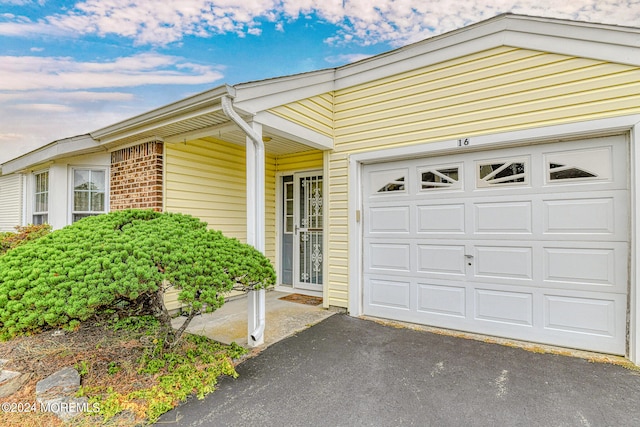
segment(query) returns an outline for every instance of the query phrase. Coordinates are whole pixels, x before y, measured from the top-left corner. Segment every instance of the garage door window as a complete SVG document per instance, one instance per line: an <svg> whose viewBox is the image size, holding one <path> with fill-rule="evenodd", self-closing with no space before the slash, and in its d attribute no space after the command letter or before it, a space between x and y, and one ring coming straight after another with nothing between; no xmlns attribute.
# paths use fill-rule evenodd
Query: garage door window
<svg viewBox="0 0 640 427"><path fill-rule="evenodd" d="M396 169L392 170L382 171L371 174L370 178L372 183L371 192L375 194L383 193L393 193L406 192L407 185L406 180L408 171L405 169Z"/></svg>
<svg viewBox="0 0 640 427"><path fill-rule="evenodd" d="M598 147L600 148L578 151L577 150L571 151L549 153L545 155L545 161L547 168L547 178L549 182L560 182L569 180L574 181L611 180L611 151L610 147Z"/></svg>
<svg viewBox="0 0 640 427"><path fill-rule="evenodd" d="M421 183L421 190L426 191L440 189L458 189L462 187L461 172L461 167L456 165L457 166L439 166L428 168L418 169Z"/></svg>
<svg viewBox="0 0 640 427"><path fill-rule="evenodd" d="M506 186L527 184L529 172L528 169L528 160L525 158L511 159L491 160L483 162L479 162L477 168L478 175L477 184L478 188L485 188L497 186Z"/></svg>

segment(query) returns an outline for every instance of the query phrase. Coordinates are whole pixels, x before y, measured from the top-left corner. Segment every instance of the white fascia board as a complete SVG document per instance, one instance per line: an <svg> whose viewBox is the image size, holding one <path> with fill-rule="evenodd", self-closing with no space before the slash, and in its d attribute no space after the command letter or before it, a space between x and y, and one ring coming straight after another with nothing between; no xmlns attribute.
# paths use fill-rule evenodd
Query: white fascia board
<svg viewBox="0 0 640 427"><path fill-rule="evenodd" d="M231 97L235 97L235 91L233 87L226 85L218 87L164 106L95 131L91 132L92 137L100 141L104 144L143 131L179 121L186 117L204 114L203 110L209 111L212 103L219 105L219 101L220 97L226 95Z"/></svg>
<svg viewBox="0 0 640 427"><path fill-rule="evenodd" d="M334 140L331 138L306 127L296 124L274 114L262 111L254 116L253 121L262 124L264 128L275 135L290 139L313 148L321 150L330 150L334 148Z"/></svg>
<svg viewBox="0 0 640 427"><path fill-rule="evenodd" d="M320 71L273 79L247 83L234 86L236 93L234 100L234 107L253 114L293 102L333 91L335 70L328 69Z"/></svg>
<svg viewBox="0 0 640 427"><path fill-rule="evenodd" d="M145 122L137 125L122 129L118 132L113 133L109 135L104 135L100 138L92 133L93 137L99 140L101 144L107 146L120 140L132 137L138 134L142 134L166 126L190 119L221 111L222 107L217 99L218 103L207 107L205 106L195 110L191 109L186 112L176 112L170 115ZM163 141L163 137L159 135L158 139Z"/></svg>
<svg viewBox="0 0 640 427"><path fill-rule="evenodd" d="M53 142L41 148L28 153L22 156L2 164L3 173L7 174L27 169L33 166L60 158L76 155L107 151L102 147L98 141L92 139L90 135L83 135Z"/></svg>
<svg viewBox="0 0 640 427"><path fill-rule="evenodd" d="M501 46L507 46L582 57L631 65L636 66L640 65L640 29L588 23L513 15L502 15L495 18L409 45L402 48L338 68L336 72L336 90L345 88L391 75L431 65L481 51Z"/></svg>

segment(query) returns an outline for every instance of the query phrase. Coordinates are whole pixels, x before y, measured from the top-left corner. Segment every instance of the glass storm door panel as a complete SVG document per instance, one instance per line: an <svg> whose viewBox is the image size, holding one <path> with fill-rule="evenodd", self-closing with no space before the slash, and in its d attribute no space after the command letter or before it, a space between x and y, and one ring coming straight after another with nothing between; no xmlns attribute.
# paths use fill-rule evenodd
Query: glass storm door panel
<svg viewBox="0 0 640 427"><path fill-rule="evenodd" d="M323 177L315 173L305 173L295 175L295 200L294 231L294 252L295 274L294 286L307 289L321 290L323 281L323 259L324 255L323 240Z"/></svg>

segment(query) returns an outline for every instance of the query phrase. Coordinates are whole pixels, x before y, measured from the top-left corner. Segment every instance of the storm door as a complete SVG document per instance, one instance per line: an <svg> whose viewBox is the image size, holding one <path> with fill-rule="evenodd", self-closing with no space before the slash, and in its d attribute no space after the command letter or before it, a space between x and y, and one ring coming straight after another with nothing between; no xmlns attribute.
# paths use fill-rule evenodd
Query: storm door
<svg viewBox="0 0 640 427"><path fill-rule="evenodd" d="M324 223L323 212L323 176L315 172L307 172L294 175L294 216L293 221L294 225L293 248L293 287L311 290L321 290L323 281L323 261L324 257L323 238L323 227Z"/></svg>

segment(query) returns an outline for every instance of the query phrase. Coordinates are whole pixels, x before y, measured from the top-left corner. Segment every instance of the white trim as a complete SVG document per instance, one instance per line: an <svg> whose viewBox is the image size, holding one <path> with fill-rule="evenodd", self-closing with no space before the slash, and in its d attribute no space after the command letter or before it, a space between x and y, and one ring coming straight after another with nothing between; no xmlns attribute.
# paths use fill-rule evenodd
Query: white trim
<svg viewBox="0 0 640 427"><path fill-rule="evenodd" d="M46 215L47 219L46 223L49 223L50 187L50 173L48 168L35 171L32 174L33 177L31 199L32 210L29 223L34 224L33 220L35 215ZM37 176L47 173L47 186L46 190L47 198L47 207L46 211L36 211L35 207L37 203L36 198L38 194L36 186L37 184Z"/></svg>
<svg viewBox="0 0 640 427"><path fill-rule="evenodd" d="M261 123L264 127L268 129L268 133L295 141L313 148L321 150L330 150L334 148L334 139L308 128L292 122L269 112L264 111L259 113L254 117L254 121Z"/></svg>
<svg viewBox="0 0 640 427"><path fill-rule="evenodd" d="M323 151L323 164L322 168L323 180L323 196L324 200L323 207L323 248L324 253L323 272L323 284L322 288L323 306L325 308L329 308L329 295L328 291L330 282L329 277L329 265L330 243L328 228L329 230L329 213L330 191L329 179L330 167L330 151Z"/></svg>
<svg viewBox="0 0 640 427"><path fill-rule="evenodd" d="M640 310L640 290L638 287L638 266L640 266L640 251L638 246L640 242L640 209L638 195L640 188L640 119L630 129L630 193L631 215L630 234L631 238L629 276L630 285L629 290L628 347L628 357L635 365L640 365L640 326L639 322Z"/></svg>
<svg viewBox="0 0 640 427"><path fill-rule="evenodd" d="M468 138L471 142L468 148L458 146L458 140L443 141L355 154L348 156L349 179L348 184L348 218L349 230L348 234L349 278L349 313L353 316L360 316L362 312L362 215L360 215L360 222L356 221L356 211L363 209L361 185L363 165L368 164L417 157L459 153L471 150L485 150L539 143L551 143L581 137L595 137L610 134L629 133L631 154L630 168L631 184L631 243L629 306L629 344L628 357L634 364L640 364L640 327L637 323L640 312L640 293L637 287L637 267L640 263L640 254L638 250L640 239L640 211L636 192L640 189L640 175L637 170L640 163L640 115L626 116L516 131Z"/></svg>
<svg viewBox="0 0 640 427"><path fill-rule="evenodd" d="M67 157L98 152L103 152L107 150L100 146L99 142L92 139L90 135L83 135L72 137L52 142L36 150L2 164L3 173L7 174L27 169L36 165L63 157Z"/></svg>
<svg viewBox="0 0 640 427"><path fill-rule="evenodd" d="M28 174L24 173L19 175L21 175L21 183L22 187L21 196L21 225L27 225L27 217L28 219L27 212L28 204L27 199L28 201Z"/></svg>
<svg viewBox="0 0 640 427"><path fill-rule="evenodd" d="M275 176L276 186L276 191L275 195L276 199L276 234L275 239L276 243L275 254L275 266L277 281L276 288L282 285L281 280L282 256L283 256L281 247L282 245L283 225L282 216L283 218L282 197L283 197L282 186L283 182L282 177L289 174L286 172L276 172Z"/></svg>

